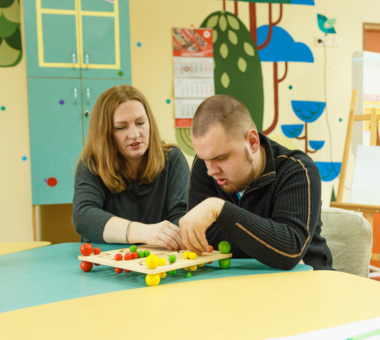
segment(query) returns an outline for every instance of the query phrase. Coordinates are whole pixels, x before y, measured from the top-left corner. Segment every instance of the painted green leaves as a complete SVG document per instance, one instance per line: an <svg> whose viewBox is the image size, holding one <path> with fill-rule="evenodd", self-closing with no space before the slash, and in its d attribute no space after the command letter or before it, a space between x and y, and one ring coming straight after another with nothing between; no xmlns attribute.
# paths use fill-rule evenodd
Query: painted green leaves
<svg viewBox="0 0 380 340"><path fill-rule="evenodd" d="M14 66L18 64L22 57L22 51L20 27L20 5L19 0L2 0L0 3L0 67L9 67Z"/></svg>
<svg viewBox="0 0 380 340"><path fill-rule="evenodd" d="M214 44L214 65L215 93L231 95L244 103L247 107L260 132L262 131L264 102L263 93L263 83L261 65L259 55L253 40L249 32L240 19L230 12L221 11L210 14L203 22L201 27L213 28Z"/></svg>
<svg viewBox="0 0 380 340"><path fill-rule="evenodd" d="M175 130L175 134L176 140L179 145L180 146L182 151L191 156L195 156L195 154L196 154L192 145L191 136L191 129L189 128L176 128Z"/></svg>

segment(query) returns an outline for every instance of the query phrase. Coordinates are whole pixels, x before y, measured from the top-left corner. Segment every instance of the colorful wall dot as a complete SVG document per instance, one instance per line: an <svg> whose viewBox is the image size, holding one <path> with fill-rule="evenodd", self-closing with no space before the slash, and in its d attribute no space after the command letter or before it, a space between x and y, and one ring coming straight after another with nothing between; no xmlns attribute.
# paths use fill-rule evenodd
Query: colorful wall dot
<svg viewBox="0 0 380 340"><path fill-rule="evenodd" d="M138 42L137 45L137 47L141 47L142 46L141 42Z"/></svg>
<svg viewBox="0 0 380 340"><path fill-rule="evenodd" d="M64 105L64 100L60 100L59 103L60 105Z"/></svg>
<svg viewBox="0 0 380 340"><path fill-rule="evenodd" d="M341 119L340 117L339 122L342 122L342 118Z"/></svg>
<svg viewBox="0 0 380 340"><path fill-rule="evenodd" d="M291 86L290 84L289 89L292 90L293 88L292 84Z"/></svg>
<svg viewBox="0 0 380 340"><path fill-rule="evenodd" d="M45 184L46 182L48 186L52 187L56 186L58 182L56 178L50 177L52 178L48 178L47 180L44 180Z"/></svg>
<svg viewBox="0 0 380 340"><path fill-rule="evenodd" d="M124 73L121 71L119 71L118 74L119 76L123 76Z"/></svg>
<svg viewBox="0 0 380 340"><path fill-rule="evenodd" d="M170 104L171 102L170 98L169 100L168 98L166 101L167 104Z"/></svg>
<svg viewBox="0 0 380 340"><path fill-rule="evenodd" d="M22 158L23 161L26 161L27 159L26 155L25 157L24 155Z"/></svg>
<svg viewBox="0 0 380 340"><path fill-rule="evenodd" d="M6 107L5 109L5 106L1 106L1 110L4 111L5 111Z"/></svg>

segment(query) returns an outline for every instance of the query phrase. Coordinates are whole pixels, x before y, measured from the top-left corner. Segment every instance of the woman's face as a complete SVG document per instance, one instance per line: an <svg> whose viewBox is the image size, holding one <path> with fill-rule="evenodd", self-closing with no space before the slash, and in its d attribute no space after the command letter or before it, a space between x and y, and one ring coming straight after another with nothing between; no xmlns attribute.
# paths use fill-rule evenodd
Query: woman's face
<svg viewBox="0 0 380 340"><path fill-rule="evenodd" d="M124 156L127 161L131 163L138 163L149 147L149 136L150 126L146 111L142 103L137 100L130 100L119 105L115 110L113 119L114 131L114 137L120 154Z"/></svg>

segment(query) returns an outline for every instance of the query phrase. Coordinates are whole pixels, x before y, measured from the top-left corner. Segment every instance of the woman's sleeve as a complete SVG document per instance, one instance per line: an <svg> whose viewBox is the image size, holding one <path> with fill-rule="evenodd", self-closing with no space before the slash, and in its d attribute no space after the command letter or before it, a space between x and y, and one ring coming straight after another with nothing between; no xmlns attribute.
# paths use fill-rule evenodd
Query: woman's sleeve
<svg viewBox="0 0 380 340"><path fill-rule="evenodd" d="M173 147L174 148L169 152L173 152L172 159L170 162L169 174L168 179L167 202L168 220L172 223L178 226L179 224L179 219L186 214L187 210L187 204L188 192L190 173L188 164L185 157L179 149Z"/></svg>
<svg viewBox="0 0 380 340"><path fill-rule="evenodd" d="M105 243L103 236L104 227L110 218L114 216L114 215L103 210L104 205L106 198L106 189L100 177L92 173L81 161L76 169L73 205L73 222L76 230L83 238L96 243Z"/></svg>

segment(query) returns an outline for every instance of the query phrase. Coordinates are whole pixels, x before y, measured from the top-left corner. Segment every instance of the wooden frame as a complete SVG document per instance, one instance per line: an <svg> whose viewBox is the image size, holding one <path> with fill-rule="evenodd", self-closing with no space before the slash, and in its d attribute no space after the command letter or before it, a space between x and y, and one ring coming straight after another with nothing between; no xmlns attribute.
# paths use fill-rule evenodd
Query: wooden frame
<svg viewBox="0 0 380 340"><path fill-rule="evenodd" d="M352 93L351 103L345 143L340 177L336 201L331 203L332 207L362 212L366 214L366 218L371 225L373 231L373 213L380 213L380 206L349 203L343 203L342 201L349 155L354 123L356 121L370 121L370 146L380 146L380 138L378 128L378 120L380 120L380 114L377 114L377 109L375 108L371 109L371 114L360 115L356 115L356 110L358 98L358 90L354 89ZM375 254L371 253L371 259L376 261L380 260L380 254ZM376 267L371 266L371 269L375 269ZM373 276L380 276L380 274L376 274ZM379 273L380 269L378 269Z"/></svg>
<svg viewBox="0 0 380 340"><path fill-rule="evenodd" d="M165 258L166 262L165 266L159 266L155 269L149 269L146 265L146 257L130 260L124 260L124 254L130 252L130 248L125 248L101 252L100 254L96 255L92 254L89 256L78 256L78 260L100 264L112 267L124 269L145 274L158 274L172 270L175 270L200 264L215 261L232 257L231 253L224 254L219 251L214 250L212 253L204 253L193 260L183 258L184 250L176 251L170 251L166 249L149 245L138 246L139 251L149 250L150 254L154 254L161 258ZM177 259L175 263L171 264L169 262L169 255L176 255ZM115 255L119 253L123 255L123 260L119 261L115 261Z"/></svg>

